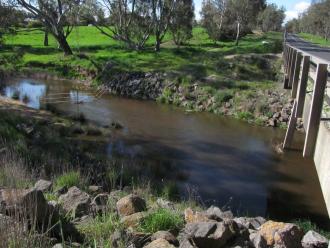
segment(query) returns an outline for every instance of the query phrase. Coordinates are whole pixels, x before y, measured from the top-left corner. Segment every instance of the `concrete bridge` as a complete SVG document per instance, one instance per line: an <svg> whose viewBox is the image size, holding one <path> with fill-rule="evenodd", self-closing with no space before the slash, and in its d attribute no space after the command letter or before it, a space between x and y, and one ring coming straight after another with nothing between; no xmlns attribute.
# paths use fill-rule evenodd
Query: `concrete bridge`
<svg viewBox="0 0 330 248"><path fill-rule="evenodd" d="M284 38L283 54L284 66L284 89L291 89L291 95L294 100L292 112L283 145L283 149L290 149L293 139L297 118L302 118L304 123L305 135L305 139L303 151L303 156L313 158L329 215L330 217L330 102L329 79L330 71L329 67L330 61L330 48L325 48L312 44L301 39L295 35L285 33Z"/></svg>

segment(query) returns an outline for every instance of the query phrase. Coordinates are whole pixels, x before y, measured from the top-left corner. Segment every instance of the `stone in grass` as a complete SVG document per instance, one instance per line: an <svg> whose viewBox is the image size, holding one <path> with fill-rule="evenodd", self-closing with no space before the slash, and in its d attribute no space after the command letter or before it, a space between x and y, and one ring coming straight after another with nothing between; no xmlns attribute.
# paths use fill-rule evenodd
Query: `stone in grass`
<svg viewBox="0 0 330 248"><path fill-rule="evenodd" d="M119 200L116 204L117 212L118 210L119 215L123 216L127 216L135 213L145 211L146 209L146 204L145 200L136 195L132 194L129 195L124 197Z"/></svg>
<svg viewBox="0 0 330 248"><path fill-rule="evenodd" d="M289 223L278 222L272 221L267 221L267 222L263 224L260 228L259 232L261 235L266 241L268 246L271 246L276 245L283 248L288 247L288 248L293 247L297 248L301 247L301 242L300 242L303 236L303 233L301 229L296 225Z"/></svg>
<svg viewBox="0 0 330 248"><path fill-rule="evenodd" d="M304 234L301 228L295 224L287 223L284 228L282 228L276 232L274 236L275 244L276 247L286 248L290 248L293 247L298 248L302 247L301 243L301 239L302 239Z"/></svg>
<svg viewBox="0 0 330 248"><path fill-rule="evenodd" d="M144 212L139 212L132 214L128 216L123 216L121 219L121 221L122 225L126 227L126 228L131 227L135 227L146 217L146 213Z"/></svg>
<svg viewBox="0 0 330 248"><path fill-rule="evenodd" d="M177 246L179 245L179 242L173 234L167 231L159 231L155 233L151 236L151 240L153 241L161 238L167 240L169 243L174 245Z"/></svg>
<svg viewBox="0 0 330 248"><path fill-rule="evenodd" d="M102 186L92 185L91 184L88 188L88 193L92 194L90 195L95 195L99 194L103 192L103 190Z"/></svg>
<svg viewBox="0 0 330 248"><path fill-rule="evenodd" d="M255 248L267 248L267 243L263 236L258 232L253 232L255 233L251 233L249 237L251 242Z"/></svg>
<svg viewBox="0 0 330 248"><path fill-rule="evenodd" d="M206 214L198 211L194 212L191 208L187 208L186 210L185 208L184 215L186 223L191 223L206 222L210 221L210 220Z"/></svg>
<svg viewBox="0 0 330 248"><path fill-rule="evenodd" d="M188 223L185 228L185 233L187 234L187 238L194 244L198 247L201 248L225 247L229 244L227 243L232 240L235 236L239 230L237 224L231 220L227 221L219 222L206 222Z"/></svg>
<svg viewBox="0 0 330 248"><path fill-rule="evenodd" d="M224 219L232 219L234 218L233 214L230 210L226 211L223 211L219 208L215 206L212 206L206 210L206 216L210 219L212 219L218 221L222 221Z"/></svg>
<svg viewBox="0 0 330 248"><path fill-rule="evenodd" d="M259 216L260 217L242 217L234 218L234 221L238 224L243 226L249 229L254 229L254 230L258 229L261 225L265 223L267 221L264 218Z"/></svg>
<svg viewBox="0 0 330 248"><path fill-rule="evenodd" d="M166 240L161 238L160 238L156 240L155 240L148 244L149 245L144 246L144 248L175 248L175 246L171 244Z"/></svg>
<svg viewBox="0 0 330 248"><path fill-rule="evenodd" d="M304 236L302 240L302 244L303 248L327 248L329 243L328 239L323 236L320 234L314 231L310 230Z"/></svg>
<svg viewBox="0 0 330 248"><path fill-rule="evenodd" d="M94 197L93 201L92 199L91 208L93 213L96 214L100 214L106 212L108 209L109 194L105 193L101 193Z"/></svg>
<svg viewBox="0 0 330 248"><path fill-rule="evenodd" d="M41 179L37 181L34 186L34 189L39 190L43 192L47 192L51 190L52 186L52 182L47 180L46 180Z"/></svg>
<svg viewBox="0 0 330 248"><path fill-rule="evenodd" d="M78 188L76 186L72 186L74 187L69 188L67 193L59 197L59 201L62 205L63 208L66 213L71 213L76 217L80 217L89 213L90 205L91 201L90 197L87 193L82 191Z"/></svg>

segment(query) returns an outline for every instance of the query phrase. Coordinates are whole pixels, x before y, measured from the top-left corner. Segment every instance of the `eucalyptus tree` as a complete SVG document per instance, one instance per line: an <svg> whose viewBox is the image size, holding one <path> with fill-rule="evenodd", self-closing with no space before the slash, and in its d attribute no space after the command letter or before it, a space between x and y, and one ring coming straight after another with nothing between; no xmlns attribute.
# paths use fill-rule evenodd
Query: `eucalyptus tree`
<svg viewBox="0 0 330 248"><path fill-rule="evenodd" d="M192 38L192 34L194 18L194 5L192 0L180 0L182 1L177 1L175 8L171 17L170 24L170 30L175 44L179 46L183 44L188 40Z"/></svg>
<svg viewBox="0 0 330 248"><path fill-rule="evenodd" d="M155 51L159 52L160 48L160 45L168 30L172 14L173 14L176 3L176 0L151 0L152 6L152 17L153 29L153 33L155 37Z"/></svg>
<svg viewBox="0 0 330 248"><path fill-rule="evenodd" d="M112 39L120 41L127 45L129 48L139 50L144 47L152 32L153 25L152 14L152 7L151 0L90 0L87 4L88 8L84 12L84 17L96 27L102 34L107 36ZM108 13L108 17L105 16L104 12Z"/></svg>
<svg viewBox="0 0 330 248"><path fill-rule="evenodd" d="M258 18L258 22L261 29L261 30L265 32L270 31L279 31L282 29L282 25L285 17L285 11L283 7L279 8L276 4L269 4L263 11L259 13Z"/></svg>
<svg viewBox="0 0 330 248"><path fill-rule="evenodd" d="M77 19L79 15L79 9L81 4L81 0L15 0L21 8L22 7L29 12L32 16L40 21L44 26L45 30L52 34L58 43L59 46L63 51L65 55L72 55L72 50L70 46L67 41L68 37L72 31Z"/></svg>

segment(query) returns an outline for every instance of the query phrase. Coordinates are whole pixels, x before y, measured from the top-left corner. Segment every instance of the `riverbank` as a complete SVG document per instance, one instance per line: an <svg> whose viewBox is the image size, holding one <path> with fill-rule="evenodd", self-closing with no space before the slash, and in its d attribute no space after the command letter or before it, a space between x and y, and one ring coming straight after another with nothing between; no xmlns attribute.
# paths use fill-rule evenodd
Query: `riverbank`
<svg viewBox="0 0 330 248"><path fill-rule="evenodd" d="M115 74L107 73L112 76L103 77L103 86L114 94L131 98L156 101L160 103L171 104L184 108L188 112L201 112L205 111L220 115L226 115L258 125L265 126L286 128L291 112L293 102L287 92L283 88L280 82L281 76L279 65L281 61L278 55L262 55L253 54L249 55L243 55L231 56L222 60L223 67L227 76L225 80L219 78L214 74L191 83L184 78L178 77L169 73L150 73L136 72ZM106 71L108 72L115 71L116 65L109 62ZM302 121L297 124L297 130L303 130ZM261 82L252 81L256 79Z"/></svg>

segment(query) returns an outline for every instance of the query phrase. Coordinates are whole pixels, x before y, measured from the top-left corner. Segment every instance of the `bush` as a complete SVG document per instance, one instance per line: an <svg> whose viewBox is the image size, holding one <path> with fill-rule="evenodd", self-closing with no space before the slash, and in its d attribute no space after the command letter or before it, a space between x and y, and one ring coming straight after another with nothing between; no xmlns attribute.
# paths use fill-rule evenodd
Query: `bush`
<svg viewBox="0 0 330 248"><path fill-rule="evenodd" d="M69 188L75 186L80 187L78 186L83 186L82 178L79 171L70 171L58 177L55 181L55 188L67 187Z"/></svg>
<svg viewBox="0 0 330 248"><path fill-rule="evenodd" d="M143 219L139 226L139 229L144 232L149 233L154 233L158 231L165 230L178 230L182 228L184 224L184 222L183 218L180 214L170 210L160 208Z"/></svg>
<svg viewBox="0 0 330 248"><path fill-rule="evenodd" d="M218 102L222 103L227 102L231 99L233 98L233 96L231 92L224 90L220 91L218 91L215 95L215 101Z"/></svg>

